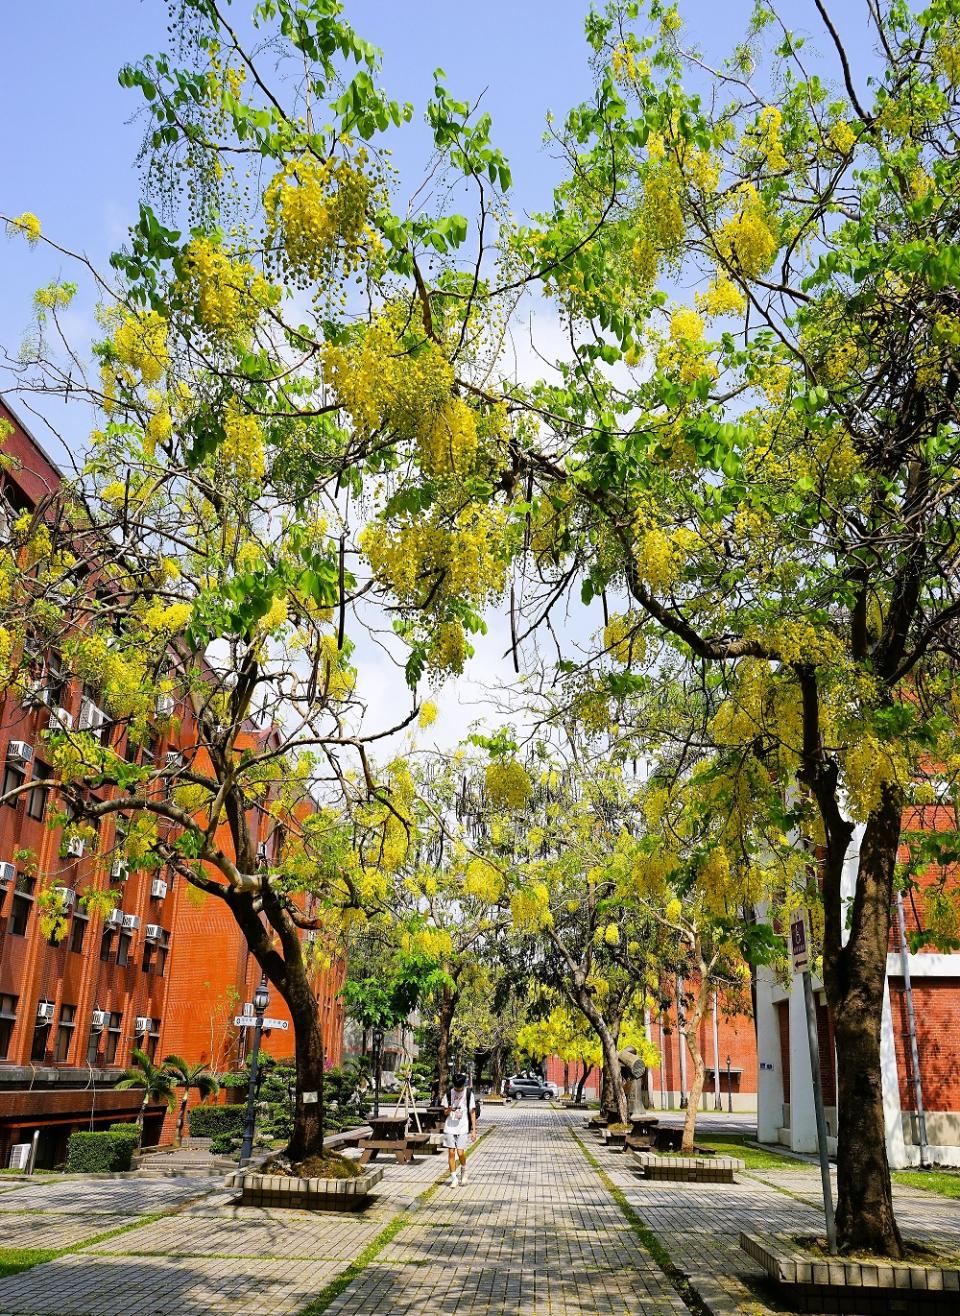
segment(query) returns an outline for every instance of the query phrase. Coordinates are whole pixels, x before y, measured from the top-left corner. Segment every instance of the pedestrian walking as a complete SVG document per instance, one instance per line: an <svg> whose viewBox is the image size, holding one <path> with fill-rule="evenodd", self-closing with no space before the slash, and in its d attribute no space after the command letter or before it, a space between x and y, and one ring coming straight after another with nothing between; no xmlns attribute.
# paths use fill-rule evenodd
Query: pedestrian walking
<svg viewBox="0 0 960 1316"><path fill-rule="evenodd" d="M453 1075L451 1088L445 1097L446 1117L443 1130L444 1144L447 1149L450 1174L448 1186L452 1188L462 1186L465 1180L466 1157L468 1144L476 1141L477 1107L473 1092L467 1085L467 1075L461 1071Z"/></svg>

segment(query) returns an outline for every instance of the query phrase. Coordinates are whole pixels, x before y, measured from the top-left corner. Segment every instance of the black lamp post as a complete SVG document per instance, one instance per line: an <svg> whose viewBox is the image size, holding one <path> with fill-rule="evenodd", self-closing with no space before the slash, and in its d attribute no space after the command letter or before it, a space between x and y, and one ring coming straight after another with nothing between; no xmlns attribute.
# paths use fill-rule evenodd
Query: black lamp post
<svg viewBox="0 0 960 1316"><path fill-rule="evenodd" d="M731 1057L729 1053L726 1059L727 1069L728 1091L728 1112L732 1114L732 1084L731 1061Z"/></svg>
<svg viewBox="0 0 960 1316"><path fill-rule="evenodd" d="M258 1065L264 1015L269 1003L269 994L265 973L254 993L254 1008L256 1018L253 1043L250 1059L250 1070L243 1135L240 1153L240 1165L246 1164L252 1156L255 1125L255 1107L258 1082Z"/></svg>
<svg viewBox="0 0 960 1316"><path fill-rule="evenodd" d="M383 1049L385 1034L382 1026L377 1025L373 1029L372 1035L374 1074L374 1117L379 1117L379 1104Z"/></svg>

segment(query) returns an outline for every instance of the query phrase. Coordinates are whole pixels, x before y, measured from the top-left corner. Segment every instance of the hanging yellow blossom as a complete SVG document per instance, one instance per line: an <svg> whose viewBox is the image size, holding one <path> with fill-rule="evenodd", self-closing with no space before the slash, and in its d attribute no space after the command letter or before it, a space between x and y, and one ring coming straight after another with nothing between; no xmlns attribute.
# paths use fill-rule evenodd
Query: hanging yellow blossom
<svg viewBox="0 0 960 1316"><path fill-rule="evenodd" d="M31 245L36 245L41 235L41 224L36 215L31 212L25 212L8 222L7 231L9 235L22 234Z"/></svg>
<svg viewBox="0 0 960 1316"><path fill-rule="evenodd" d="M748 278L757 278L768 270L780 245L771 227L770 217L755 189L745 184L740 190L738 210L721 228L716 239L718 252L727 264Z"/></svg>
<svg viewBox="0 0 960 1316"><path fill-rule="evenodd" d="M533 794L533 786L525 769L520 762L514 759L505 762L495 761L488 764L485 771L485 783L488 799L493 808L516 810L524 808Z"/></svg>

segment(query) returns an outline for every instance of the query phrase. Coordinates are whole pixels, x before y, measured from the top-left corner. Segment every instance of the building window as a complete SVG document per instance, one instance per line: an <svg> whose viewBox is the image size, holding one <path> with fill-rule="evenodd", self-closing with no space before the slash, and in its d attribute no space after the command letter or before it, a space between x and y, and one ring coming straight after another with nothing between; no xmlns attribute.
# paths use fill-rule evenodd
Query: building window
<svg viewBox="0 0 960 1316"><path fill-rule="evenodd" d="M150 1032L143 1041L142 1048L151 1060L155 1060L157 1053L159 1043L160 1029L160 1020L153 1020Z"/></svg>
<svg viewBox="0 0 960 1316"><path fill-rule="evenodd" d="M16 762L7 761L4 767L3 788L4 802L10 807L16 808L21 796L9 797L9 792L16 790L24 784L26 774L24 765Z"/></svg>
<svg viewBox="0 0 960 1316"><path fill-rule="evenodd" d="M40 820L44 819L49 793L49 787L39 785L35 785L28 795L27 800L27 815L33 819ZM50 770L49 766L40 762L35 762L33 774L33 779L38 782L49 778Z"/></svg>
<svg viewBox="0 0 960 1316"><path fill-rule="evenodd" d="M20 874L16 880L16 884L11 906L8 928L10 935L25 936L33 903L33 893L37 879Z"/></svg>
<svg viewBox="0 0 960 1316"><path fill-rule="evenodd" d="M121 1037L122 1023L122 1013L111 1013L109 1016L104 1053L104 1062L107 1066L116 1064Z"/></svg>
<svg viewBox="0 0 960 1316"><path fill-rule="evenodd" d="M116 961L118 965L125 966L129 963L130 957L130 952L133 940L132 934L128 933L121 933L118 940L117 957Z"/></svg>
<svg viewBox="0 0 960 1316"><path fill-rule="evenodd" d="M88 1041L87 1054L86 1058L89 1065L95 1065L97 1060L103 1035L103 1030L91 1029Z"/></svg>
<svg viewBox="0 0 960 1316"><path fill-rule="evenodd" d="M116 930L111 927L105 927L102 935L100 951L100 960L105 962L113 959L114 939L116 935Z"/></svg>
<svg viewBox="0 0 960 1316"><path fill-rule="evenodd" d="M0 1061L8 1057L13 1031L16 1021L16 1013L18 998L12 995L0 994Z"/></svg>
<svg viewBox="0 0 960 1316"><path fill-rule="evenodd" d="M74 953L82 953L88 923L88 919L84 916L75 912L72 918L69 946L69 950Z"/></svg>
<svg viewBox="0 0 960 1316"><path fill-rule="evenodd" d="M31 1061L45 1061L51 1029L50 1021L38 1019L35 1026L31 1051Z"/></svg>
<svg viewBox="0 0 960 1316"><path fill-rule="evenodd" d="M75 1028L76 1007L72 1005L61 1005L54 1052L54 1062L60 1064L66 1063L69 1057Z"/></svg>

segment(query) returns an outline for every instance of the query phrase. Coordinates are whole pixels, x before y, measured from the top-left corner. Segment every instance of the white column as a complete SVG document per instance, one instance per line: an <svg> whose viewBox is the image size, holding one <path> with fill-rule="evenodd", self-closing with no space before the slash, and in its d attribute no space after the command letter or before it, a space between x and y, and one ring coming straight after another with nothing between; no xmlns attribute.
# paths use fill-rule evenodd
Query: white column
<svg viewBox="0 0 960 1316"><path fill-rule="evenodd" d="M683 990L683 978L677 978L677 1003L676 1007L679 1056L680 1092L677 1105L681 1105L681 1100L687 1093L687 1053L685 1043L685 1031L682 1000Z"/></svg>
<svg viewBox="0 0 960 1316"><path fill-rule="evenodd" d="M718 1022L718 993L714 991L712 999L712 1022L714 1065L714 1087L715 1109L719 1110L721 1106L720 1073L719 1037Z"/></svg>
<svg viewBox="0 0 960 1316"><path fill-rule="evenodd" d="M919 1163L919 1148L908 1144L904 1139L891 1000L889 986L889 977L885 977L880 1036L881 1088L886 1134L887 1157L891 1168L901 1168Z"/></svg>
<svg viewBox="0 0 960 1316"><path fill-rule="evenodd" d="M811 1154L817 1152L817 1134L805 1006L800 974L792 977L789 1005L790 1102L791 1110L790 1146L792 1150Z"/></svg>
<svg viewBox="0 0 960 1316"><path fill-rule="evenodd" d="M759 1064L758 1085L758 1140L773 1143L778 1140L778 1131L783 1125L783 1103L790 1100L790 1093L784 1091L780 1044L779 1017L773 994L775 979L769 966L760 966L758 971L756 1018L758 1060Z"/></svg>

